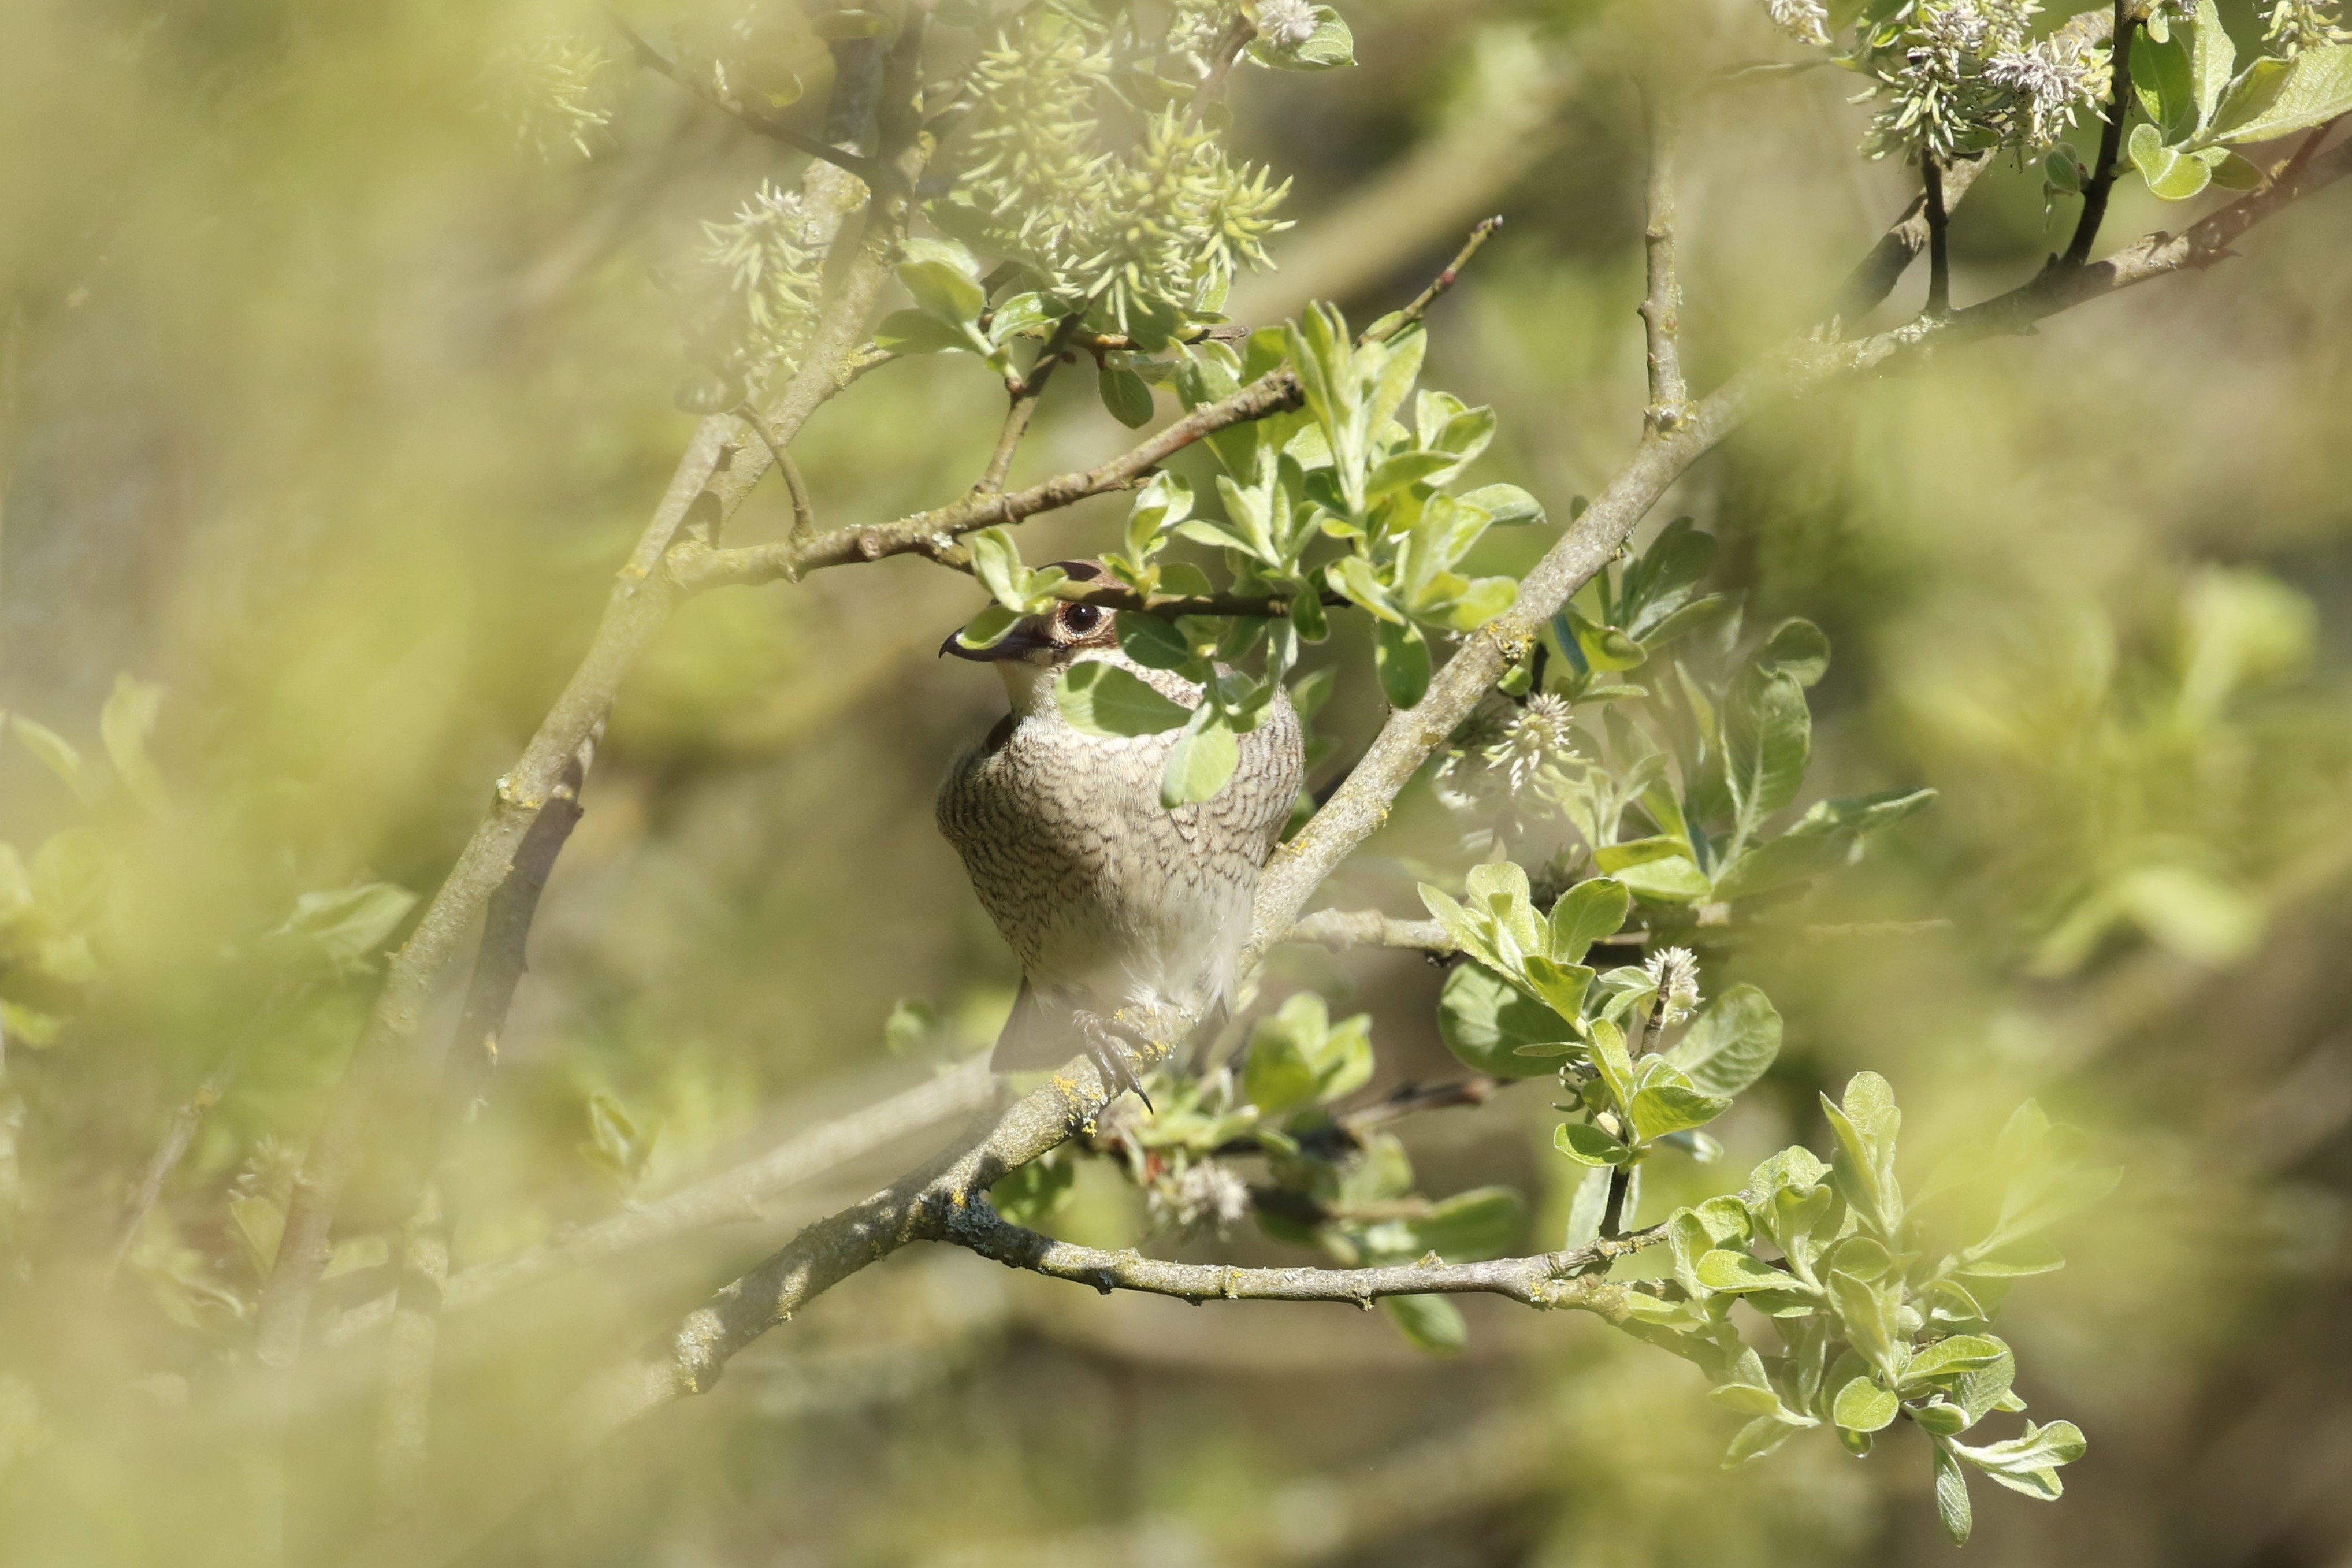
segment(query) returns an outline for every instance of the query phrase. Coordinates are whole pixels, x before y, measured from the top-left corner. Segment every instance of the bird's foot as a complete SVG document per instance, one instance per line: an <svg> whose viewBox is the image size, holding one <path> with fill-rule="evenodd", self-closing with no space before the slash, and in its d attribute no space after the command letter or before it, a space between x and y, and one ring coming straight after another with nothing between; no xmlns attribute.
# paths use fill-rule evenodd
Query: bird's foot
<svg viewBox="0 0 2352 1568"><path fill-rule="evenodd" d="M1085 1041L1088 1056L1096 1065L1107 1094L1106 1103L1125 1092L1133 1091L1149 1110L1153 1107L1137 1072L1133 1052L1117 1024L1098 1015L1079 1010L1074 1017Z"/></svg>

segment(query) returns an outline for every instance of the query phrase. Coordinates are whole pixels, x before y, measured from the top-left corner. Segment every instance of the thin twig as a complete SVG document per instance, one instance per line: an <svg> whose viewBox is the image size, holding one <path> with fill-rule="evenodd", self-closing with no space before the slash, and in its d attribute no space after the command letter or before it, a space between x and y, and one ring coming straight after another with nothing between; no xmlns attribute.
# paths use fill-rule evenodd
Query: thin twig
<svg viewBox="0 0 2352 1568"><path fill-rule="evenodd" d="M1950 314L1950 287L1948 230L1948 216L1944 189L1942 167L1932 151L1922 149L1923 198L1929 233L1930 269L1925 312L1930 319L1940 320Z"/></svg>
<svg viewBox="0 0 2352 1568"><path fill-rule="evenodd" d="M169 1176L183 1159L205 1117L235 1079L246 1037L241 1035L226 1049L195 1094L175 1110L160 1143L147 1163L126 1207L102 1279L110 1285L134 1245Z"/></svg>
<svg viewBox="0 0 2352 1568"><path fill-rule="evenodd" d="M1024 376L1010 388L1010 405L997 442L976 489L981 493L998 494L1046 385L1083 321L1083 309L1065 316Z"/></svg>
<svg viewBox="0 0 2352 1568"><path fill-rule="evenodd" d="M2132 105L2132 46L2142 19L2142 0L2114 0L2110 21L2112 86L2095 166L2084 192L2084 206L2063 258L2066 266L2079 268L2086 264L2105 215L2113 184L2118 176L2124 131Z"/></svg>
<svg viewBox="0 0 2352 1568"><path fill-rule="evenodd" d="M1614 1321L1625 1316L1628 1288L1596 1273L1616 1259L1663 1239L1663 1231L1603 1240L1580 1249L1478 1263L1446 1264L1432 1255L1416 1263L1352 1269L1242 1268L1214 1264L1185 1264L1145 1258L1132 1250L1108 1251L1056 1240L1007 1222L982 1200L946 1212L938 1239L960 1245L996 1262L1095 1289L1105 1294L1121 1289L1193 1301L1248 1300L1335 1302L1367 1308L1381 1298L1436 1293L1498 1294L1536 1308L1589 1310Z"/></svg>
<svg viewBox="0 0 2352 1568"><path fill-rule="evenodd" d="M638 63L680 85L698 98L734 118L756 132L832 164L874 186L887 174L885 166L877 160L830 144L769 114L739 97L725 83L723 69L715 67L712 80L690 74L656 50L615 12L607 9L607 20L630 47Z"/></svg>
<svg viewBox="0 0 2352 1568"><path fill-rule="evenodd" d="M1237 12L1215 47L1209 68L1204 74L1187 110L1186 127L1196 126L1223 87L1241 54L1257 36L1257 26L1246 15Z"/></svg>
<svg viewBox="0 0 2352 1568"><path fill-rule="evenodd" d="M1377 321L1360 335L1360 342L1384 342L1422 321L1433 304L1454 286L1462 270L1505 221L1499 215L1483 219L1474 226L1466 240L1448 265L1411 301L1399 311Z"/></svg>
<svg viewBox="0 0 2352 1568"><path fill-rule="evenodd" d="M1675 257L1675 155L1678 134L1675 109L1659 101L1654 89L1644 93L1649 147L1644 239L1647 277L1646 294L1639 310L1644 323L1649 395L1646 420L1657 431L1671 431L1683 418L1688 394L1679 358L1678 331L1682 296Z"/></svg>
<svg viewBox="0 0 2352 1568"><path fill-rule="evenodd" d="M792 537L797 540L811 538L817 532L811 499L803 478L787 445L780 444L768 428L763 415L748 400L734 411L761 438L786 485L794 517Z"/></svg>
<svg viewBox="0 0 2352 1568"><path fill-rule="evenodd" d="M672 552L669 574L682 590L694 591L719 585L795 578L810 571L868 562L897 554L917 553L956 563L957 537L998 524L1013 523L1095 495L1133 487L1179 450L1216 431L1298 405L1304 397L1296 376L1280 368L1213 404L1202 405L1118 458L1084 472L1066 474L1020 491L971 494L948 505L886 524L829 530L808 541L716 551L688 543Z"/></svg>
<svg viewBox="0 0 2352 1568"><path fill-rule="evenodd" d="M1884 300L1919 254L1927 247L1930 237L1925 187L1842 285L1832 320L1843 334ZM1952 161L1940 170L1940 178L1947 217L1996 156L1987 152Z"/></svg>

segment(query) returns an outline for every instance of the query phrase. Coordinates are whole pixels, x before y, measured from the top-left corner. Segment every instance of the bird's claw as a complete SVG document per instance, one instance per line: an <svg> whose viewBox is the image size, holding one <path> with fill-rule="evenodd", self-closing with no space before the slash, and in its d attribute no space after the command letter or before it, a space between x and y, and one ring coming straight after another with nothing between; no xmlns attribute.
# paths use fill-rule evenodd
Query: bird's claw
<svg viewBox="0 0 2352 1568"><path fill-rule="evenodd" d="M1126 1092L1133 1092L1150 1110L1154 1107L1137 1073L1127 1043L1108 1023L1098 1016L1081 1012L1076 1017L1090 1059L1095 1063L1107 1094L1106 1104Z"/></svg>

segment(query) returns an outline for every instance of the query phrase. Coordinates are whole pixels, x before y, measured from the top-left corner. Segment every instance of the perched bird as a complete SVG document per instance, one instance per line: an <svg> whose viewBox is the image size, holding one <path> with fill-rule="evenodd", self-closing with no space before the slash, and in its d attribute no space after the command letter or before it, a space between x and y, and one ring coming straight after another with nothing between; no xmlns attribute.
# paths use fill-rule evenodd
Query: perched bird
<svg viewBox="0 0 2352 1568"><path fill-rule="evenodd" d="M940 651L996 663L1011 699L1011 712L950 767L936 799L940 829L961 856L979 899L1021 963L1024 983L992 1058L998 1069L1050 1067L1086 1048L1113 1090L1139 1088L1115 1021L1121 1016L1204 1017L1229 1001L1259 879L1299 791L1303 772L1302 731L1295 710L1280 693L1257 728L1239 737L1240 763L1222 791L1209 801L1169 809L1160 802L1160 775L1178 731L1131 737L1099 736L1071 724L1054 699L1057 680L1074 663L1095 658L1118 665L1186 707L1201 698L1195 682L1132 661L1119 649L1113 610L1075 601L1023 620L994 647L967 649L950 635ZM1102 576L1097 562L1058 563L1076 580Z"/></svg>

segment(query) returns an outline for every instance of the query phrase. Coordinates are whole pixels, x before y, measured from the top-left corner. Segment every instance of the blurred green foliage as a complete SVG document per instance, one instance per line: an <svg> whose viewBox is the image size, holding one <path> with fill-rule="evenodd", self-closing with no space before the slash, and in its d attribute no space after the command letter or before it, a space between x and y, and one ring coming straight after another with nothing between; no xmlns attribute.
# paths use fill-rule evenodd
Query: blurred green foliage
<svg viewBox="0 0 2352 1568"><path fill-rule="evenodd" d="M1281 1306L1099 1300L957 1256L903 1257L857 1280L743 1360L716 1394L619 1445L476 1552L476 1561L1780 1563L1905 1560L1946 1551L1960 1466L2031 1492L2076 1444L2063 1423L1964 1447L1957 1421L2015 1391L2097 1439L2061 1510L1978 1489L1975 1551L2023 1563L2337 1562L2347 1550L2352 244L2342 200L2306 203L2200 280L2159 286L1759 423L1684 482L1643 550L1575 605L1486 731L1333 884L1340 903L1407 908L1499 848L1527 884L1495 878L1480 941L1509 933L1517 960L1439 973L1411 954L1285 951L1239 1074L1191 1079L1108 1163L1074 1152L998 1193L1008 1212L1089 1241L1295 1263L1301 1241L1342 1262L1538 1249L1590 1236L1606 1216L1565 1126L1653 1121L1637 1218L1676 1217L1646 1258L1657 1331L1706 1377L1580 1321L1426 1298L1383 1323ZM797 162L625 65L593 16L533 5L31 3L0 19L0 1562L253 1563L266 1480L221 1396L323 1088L338 1072L416 891L436 880L580 647L693 417L673 396L709 379L751 295L709 283L714 244L794 278L786 223L746 226ZM634 677L551 889L493 1092L464 1136L457 1267L546 1240L916 1079L980 1046L1015 978L928 820L940 764L1000 710L967 672L932 665L972 585L906 560L688 606ZM1790 55L1760 5L1349 6L1355 68L1244 77L1231 157L1293 182L1286 234L1249 231L1277 265L1234 289L1263 327L1331 298L1365 321L1410 295L1458 245L1467 216L1511 220L1433 311L1424 376L1460 394L1391 432L1357 426L1345 328L1309 315L1328 468L1188 455L1186 519L1255 543L1247 493L1331 476L1384 636L1336 616L1297 654L1318 682L1325 773L1411 692L1412 640L1476 618L1476 584L1508 579L1637 432L1640 153L1625 70L1688 75ZM1853 156L1876 106L1841 70L1741 79L1689 117L1685 335L1700 384L1818 315L1912 176ZM743 1223L453 1314L442 1390L454 1491L615 1346L945 1134L923 1131ZM798 445L829 522L893 516L956 491L986 459L1002 410L982 349L882 368ZM2177 225L2184 181L2281 110L2205 101L2208 70L2324 87L2340 41L2324 7L2171 17L2191 96L2152 69L2110 234ZM2093 1221L2062 1227L2070 1268L1989 1300L1977 1265L2008 1248L2032 1194L1947 1193L1921 1214L1868 1187L1890 1168L1898 1086L1906 1162L1998 1178L1995 1142L2053 1138L2031 1098L2130 1173ZM1617 1087L1591 1046L1674 977L1587 961L1612 894L1645 931L1698 931L1709 905L1764 906L1736 942L1701 949L1706 997L1652 1081ZM333 1337L299 1420L297 1555L365 1527L371 1342ZM2080 163L1997 163L1955 225L1962 300L2029 274L2062 242ZM677 36L738 49L771 101L820 101L859 13L678 6ZM1444 215L1425 185L1384 213L1407 261L1364 269L1308 244L1423 136L1450 140L1443 182L1476 210ZM1138 393L1121 350L1056 395L1016 474L1045 474L1115 449ZM364 1183L346 1205L329 1319L379 1295L403 1215ZM1265 1183L1314 1205L1211 1240L1231 1190L1189 1172L1244 1133L1272 1136ZM1456 1058L1527 1085L1341 1141L1339 1121L1407 1082L1458 1076ZM1028 560L1106 552L1124 515L1108 503L1022 531ZM1441 497L1529 526L1469 531L1446 562L1402 552ZM1836 1247L1816 1293L1752 1276L1757 1237ZM137 1231L120 1235L131 1187L184 1106L204 1113ZM1891 1403L1871 1460L1812 1443L1721 1473L1803 1421L1865 1434ZM1770 1361L1724 1341L1742 1298L1790 1308ZM1200 571L1216 541L1124 538L1136 571ZM1506 103L1540 99L1533 170L1511 162ZM736 523L741 538L781 537L786 501L763 489ZM1563 813L1613 864L1558 864ZM1783 1220L1819 1192L1853 1233Z"/></svg>

